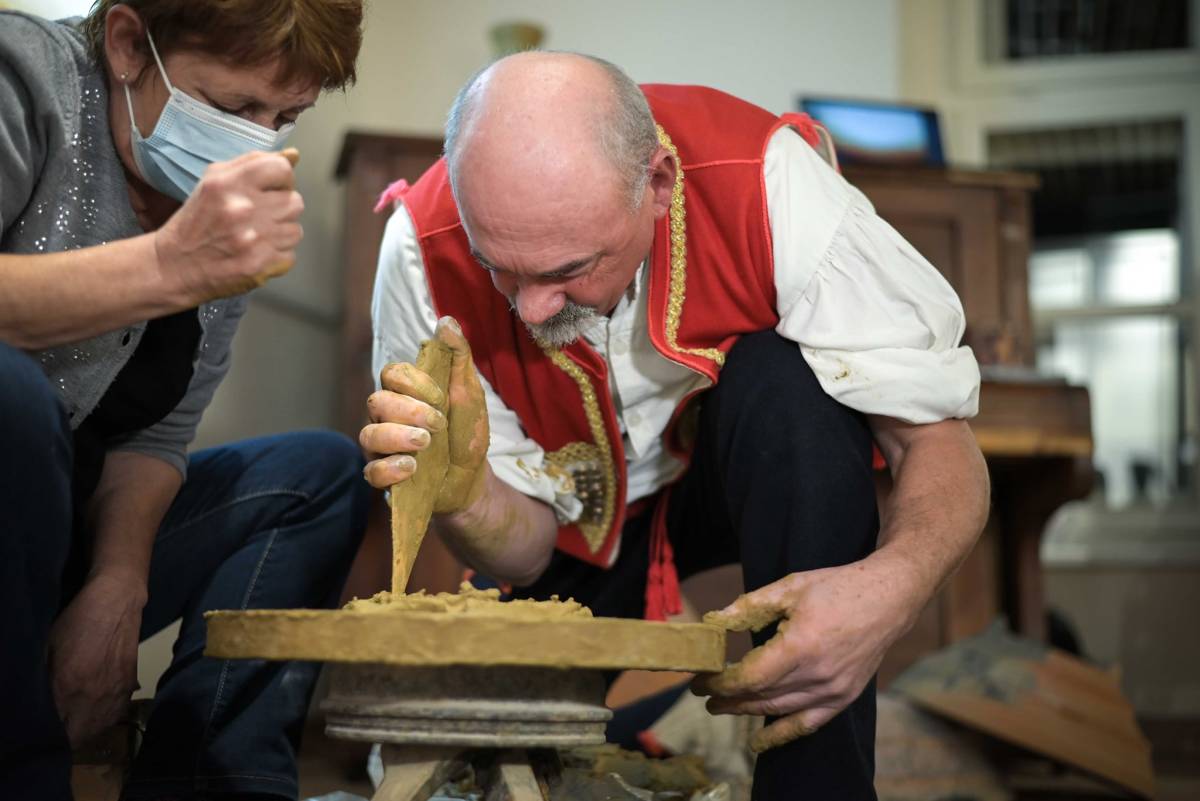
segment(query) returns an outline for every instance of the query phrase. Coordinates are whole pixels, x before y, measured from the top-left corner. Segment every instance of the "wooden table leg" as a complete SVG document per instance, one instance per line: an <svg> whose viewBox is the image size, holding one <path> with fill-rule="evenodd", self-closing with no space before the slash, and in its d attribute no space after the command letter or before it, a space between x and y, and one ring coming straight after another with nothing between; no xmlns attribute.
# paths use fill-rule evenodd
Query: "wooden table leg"
<svg viewBox="0 0 1200 801"><path fill-rule="evenodd" d="M484 801L546 801L546 797L543 793L536 776L530 764L527 753L523 751L507 751L500 757L489 789Z"/></svg>
<svg viewBox="0 0 1200 801"><path fill-rule="evenodd" d="M444 783L462 768L461 749L454 747L432 746L401 746L384 744L380 752L384 769L384 778L371 801L426 801Z"/></svg>
<svg viewBox="0 0 1200 801"><path fill-rule="evenodd" d="M1015 632L1033 640L1044 641L1046 634L1044 597L1040 548L1046 524L1055 511L1066 502L1086 497L1092 486L1093 473L1089 459L1033 458L1020 460L997 460L990 465L993 483L993 505L1000 518L1004 580L1005 608Z"/></svg>

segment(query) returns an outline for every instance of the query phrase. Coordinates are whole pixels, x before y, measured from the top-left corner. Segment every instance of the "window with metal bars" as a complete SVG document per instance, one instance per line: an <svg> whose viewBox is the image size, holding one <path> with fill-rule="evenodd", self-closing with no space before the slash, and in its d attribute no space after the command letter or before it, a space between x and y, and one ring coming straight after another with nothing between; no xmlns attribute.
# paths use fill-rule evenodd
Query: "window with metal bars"
<svg viewBox="0 0 1200 801"><path fill-rule="evenodd" d="M1192 7L1189 0L1035 0L987 0L994 30L990 38L993 61L1014 61L1083 55L1176 50L1186 49L1194 44L1190 39Z"/></svg>
<svg viewBox="0 0 1200 801"><path fill-rule="evenodd" d="M994 166L1038 173L1043 187L1033 198L1034 252L1030 264L1030 286L1039 368L1088 386L1091 391L1096 466L1100 476L1096 500L1111 508L1163 507L1194 508L1200 495L1197 372L1200 361L1194 335L1198 305L1193 276L1181 237L1183 125L1178 119L992 133L988 138L989 162Z"/></svg>

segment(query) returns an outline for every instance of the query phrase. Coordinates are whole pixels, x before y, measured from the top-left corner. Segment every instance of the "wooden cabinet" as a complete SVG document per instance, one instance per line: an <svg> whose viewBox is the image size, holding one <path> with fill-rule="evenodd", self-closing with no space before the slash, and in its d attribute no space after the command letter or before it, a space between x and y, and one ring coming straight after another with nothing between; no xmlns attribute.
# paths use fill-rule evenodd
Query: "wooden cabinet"
<svg viewBox="0 0 1200 801"><path fill-rule="evenodd" d="M344 184L342 259L344 265L340 376L339 428L355 438L364 421L366 398L373 389L374 379L371 374L372 334L370 307L379 250L390 209L377 213L373 211L378 197L391 182L401 178L413 182L441 155L441 141L436 139L392 136L352 132L346 136L336 169L336 175Z"/></svg>
<svg viewBox="0 0 1200 801"><path fill-rule="evenodd" d="M870 199L879 214L946 276L962 300L968 326L965 342L973 348L981 364L1033 365L1033 343L1028 294L1027 266L1030 250L1030 194L1037 184L1034 175L985 171L914 169L847 168L844 175Z"/></svg>

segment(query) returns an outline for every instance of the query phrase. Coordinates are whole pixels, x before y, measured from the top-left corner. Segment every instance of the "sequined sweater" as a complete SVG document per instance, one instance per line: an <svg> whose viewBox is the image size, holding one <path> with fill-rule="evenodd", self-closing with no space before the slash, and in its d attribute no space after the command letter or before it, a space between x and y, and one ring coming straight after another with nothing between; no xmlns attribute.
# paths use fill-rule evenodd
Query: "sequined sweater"
<svg viewBox="0 0 1200 801"><path fill-rule="evenodd" d="M123 168L111 137L108 114L109 93L103 69L92 60L75 20L54 22L15 12L0 12L0 253L27 254L58 252L94 246L144 233L130 205ZM193 359L192 377L182 401L160 422L110 443L110 449L141 452L165 461L186 475L186 453L202 415L229 366L232 339L247 302L245 295L202 304L199 315L202 331ZM146 327L145 321L81 341L33 352L62 399L74 428L87 418L139 344Z"/></svg>

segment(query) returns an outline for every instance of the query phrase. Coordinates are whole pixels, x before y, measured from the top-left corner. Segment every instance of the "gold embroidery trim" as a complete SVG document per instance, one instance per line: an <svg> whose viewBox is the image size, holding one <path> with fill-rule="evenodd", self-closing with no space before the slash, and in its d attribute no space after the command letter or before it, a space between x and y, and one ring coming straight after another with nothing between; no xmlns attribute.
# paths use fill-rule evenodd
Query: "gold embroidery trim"
<svg viewBox="0 0 1200 801"><path fill-rule="evenodd" d="M662 125L656 125L660 144L672 154L676 164L676 175L673 187L669 216L670 242L670 275L666 327L666 336L668 344L674 351L703 357L714 361L718 367L723 367L726 355L716 348L684 348L679 346L677 339L686 293L687 252L686 239L686 213L684 203L684 174L677 150Z"/></svg>
<svg viewBox="0 0 1200 801"><path fill-rule="evenodd" d="M594 388L584 371L560 350L546 349L546 353L553 363L569 375L575 382L580 392L593 443L574 442L545 455L550 467L570 474L575 483L577 496L584 503L584 512L577 524L591 552L596 553L604 543L614 518L617 479L612 450Z"/></svg>
<svg viewBox="0 0 1200 801"><path fill-rule="evenodd" d="M580 392L593 442L574 442L546 454L547 472L566 473L576 484L577 495L583 503L584 511L577 524L592 554L597 552L606 538L614 518L616 489L616 471L611 447L595 391L584 371L560 350L545 349L548 358L574 380ZM714 348L682 348L677 339L686 293L687 252L686 241L686 215L683 190L684 176L677 150L666 131L658 124L657 131L660 144L672 154L677 166L669 214L670 248L670 274L666 328L667 343L675 352L701 356L723 366L726 355Z"/></svg>

